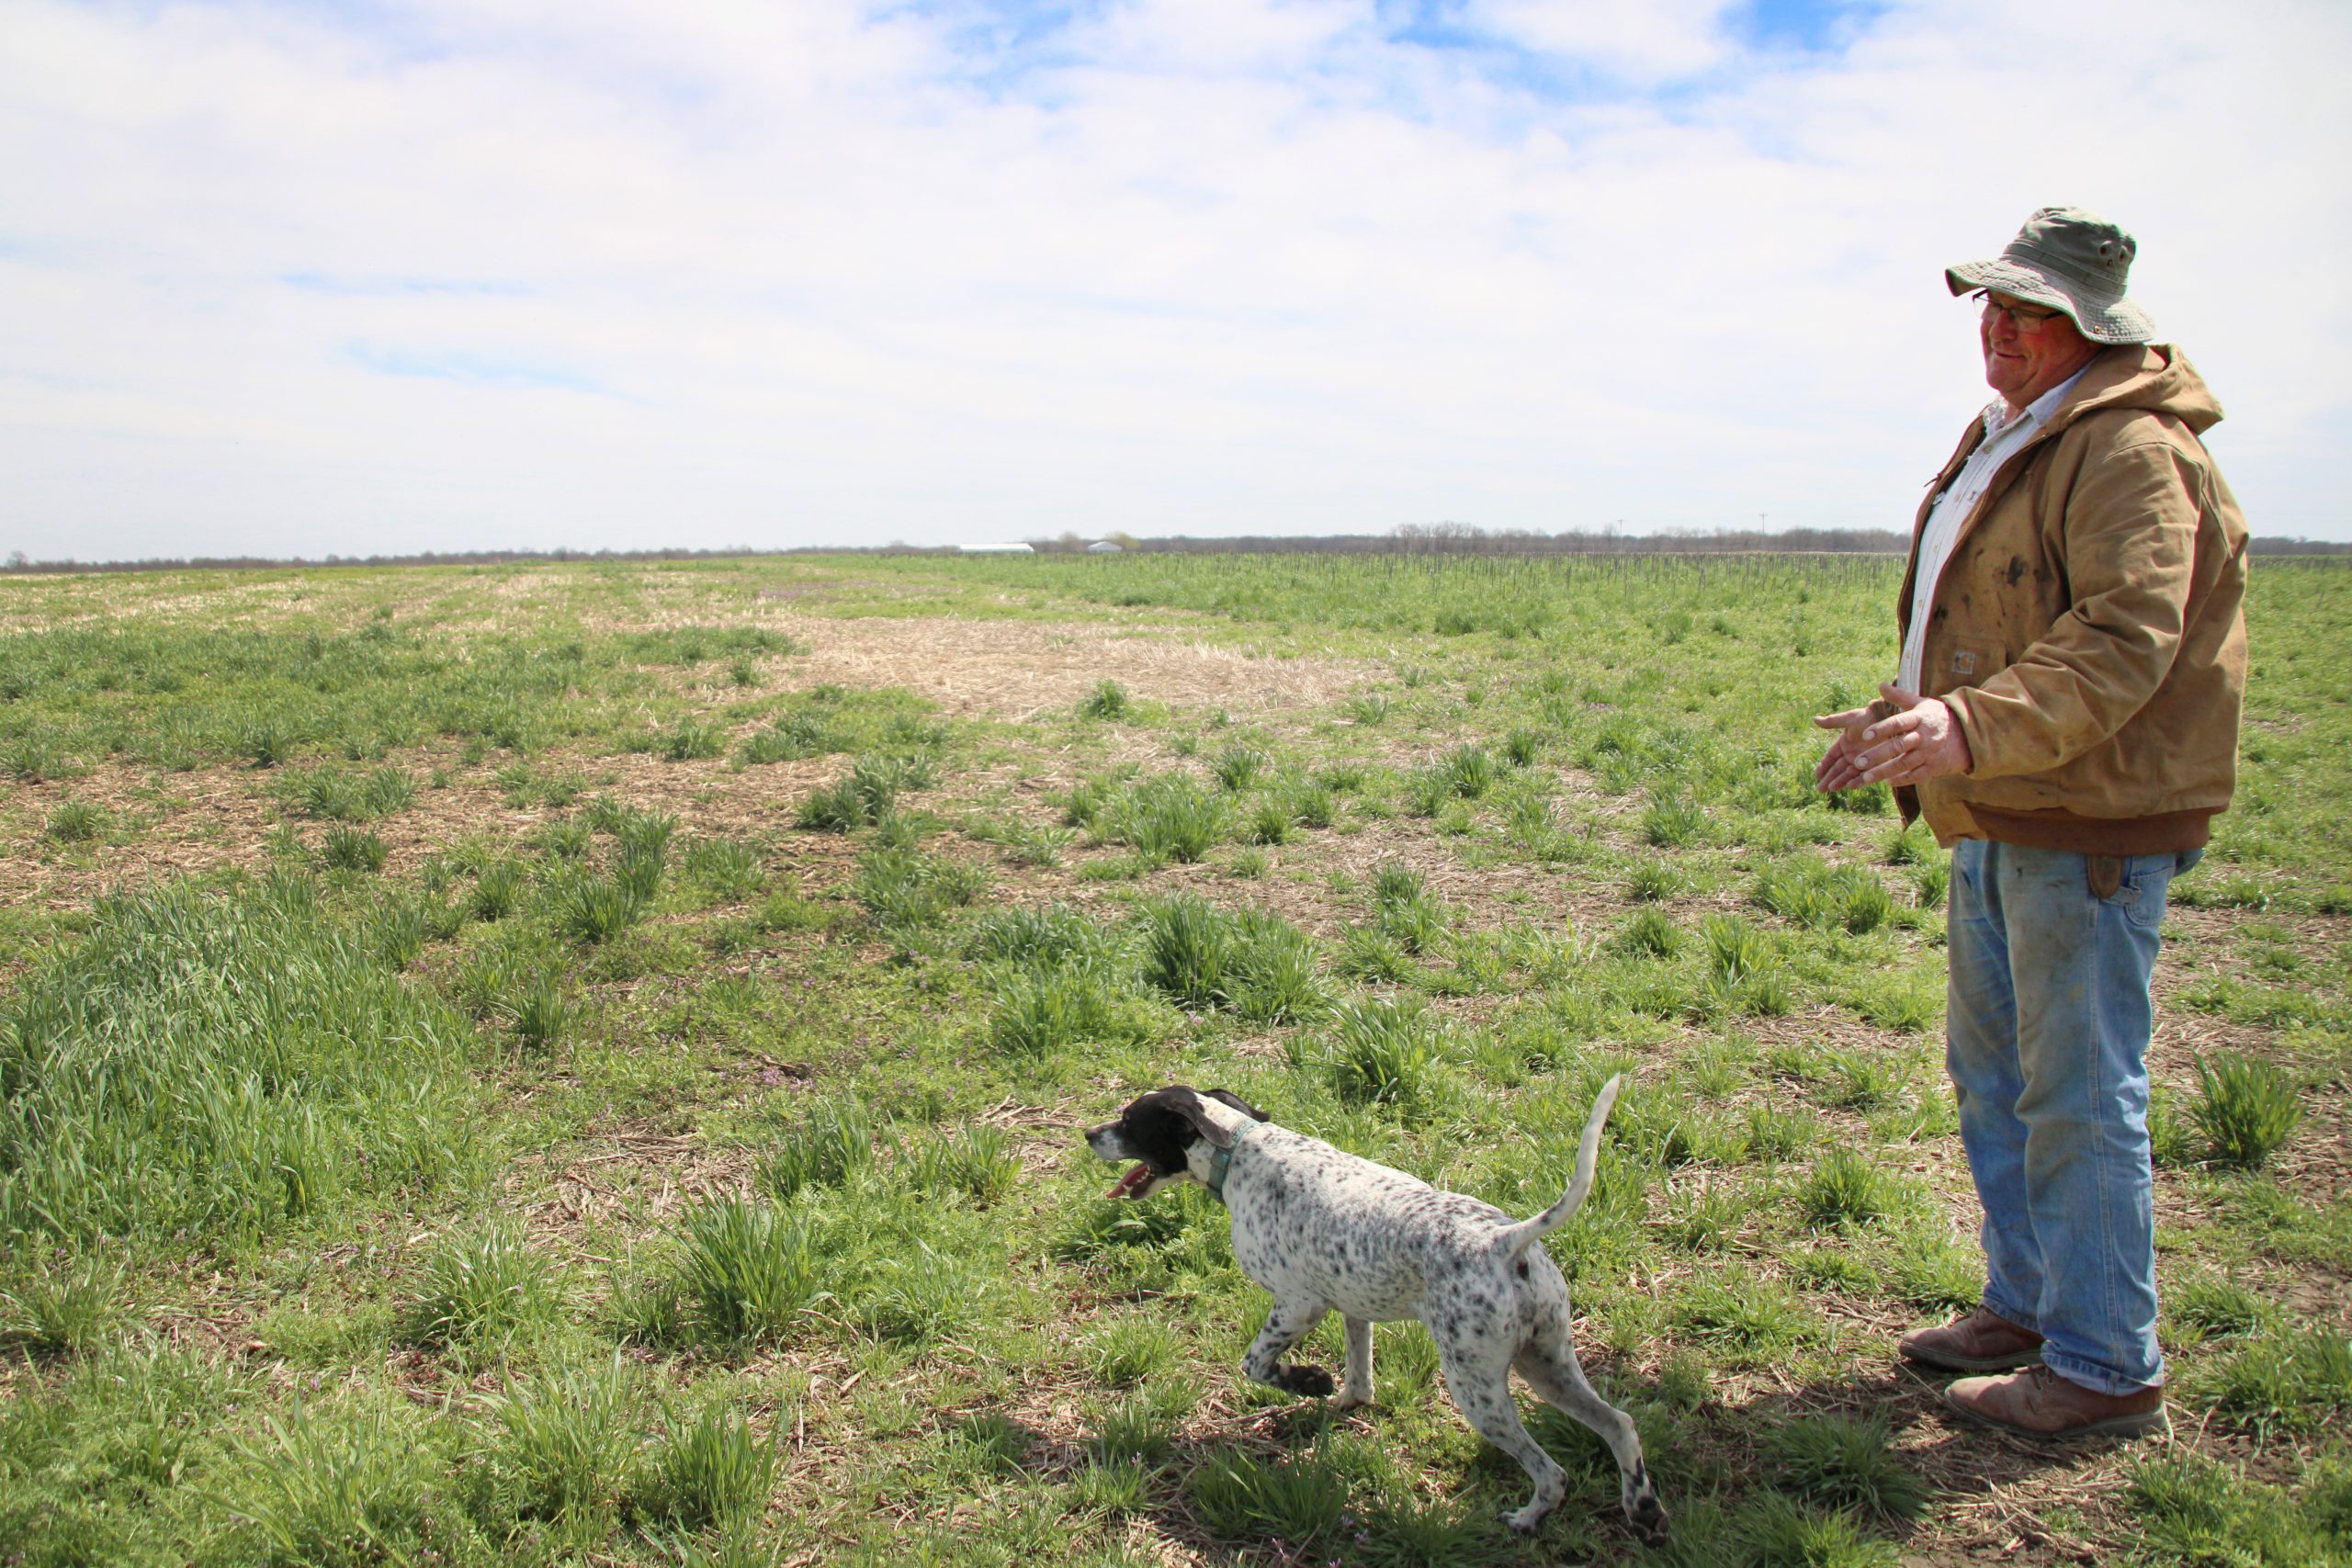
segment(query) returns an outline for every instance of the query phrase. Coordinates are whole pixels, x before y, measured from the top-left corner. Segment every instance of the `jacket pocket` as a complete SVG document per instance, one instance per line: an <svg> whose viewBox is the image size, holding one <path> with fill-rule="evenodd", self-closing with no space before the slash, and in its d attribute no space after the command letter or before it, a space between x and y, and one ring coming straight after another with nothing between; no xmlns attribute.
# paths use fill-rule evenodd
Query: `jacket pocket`
<svg viewBox="0 0 2352 1568"><path fill-rule="evenodd" d="M1931 689L1939 691L1979 684L2011 662L2005 649L1996 643L1983 639L1953 638L1942 641L1937 649L1935 662L1923 672L1923 679Z"/></svg>

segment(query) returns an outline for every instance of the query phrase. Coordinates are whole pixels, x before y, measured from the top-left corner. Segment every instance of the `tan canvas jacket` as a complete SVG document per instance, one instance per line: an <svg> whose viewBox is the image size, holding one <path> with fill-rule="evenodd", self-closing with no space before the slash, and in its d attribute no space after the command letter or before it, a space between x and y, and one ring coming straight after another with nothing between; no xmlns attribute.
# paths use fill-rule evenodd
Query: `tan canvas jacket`
<svg viewBox="0 0 2352 1568"><path fill-rule="evenodd" d="M2222 417L2220 407L2177 347L2132 345L2103 351L2046 425L2001 468L1958 536L1930 602L1922 663L1923 694L1943 698L1963 728L1973 761L1969 772L1895 792L1905 821L1923 815L1942 844L1975 838L2096 854L2154 853L2199 847L2232 795L2247 656L2243 615L2248 536L2241 513L2199 435ZM1897 618L1907 634L1919 536L1935 496L1951 483L1984 433L1975 423L1939 476L1918 514Z"/></svg>

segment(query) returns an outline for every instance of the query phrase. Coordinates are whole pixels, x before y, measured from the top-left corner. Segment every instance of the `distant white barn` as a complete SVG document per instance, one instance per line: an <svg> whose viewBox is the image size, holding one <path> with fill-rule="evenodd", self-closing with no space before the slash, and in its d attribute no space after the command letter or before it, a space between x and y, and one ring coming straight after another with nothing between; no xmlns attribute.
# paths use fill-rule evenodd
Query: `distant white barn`
<svg viewBox="0 0 2352 1568"><path fill-rule="evenodd" d="M959 553L979 555L1026 555L1035 553L1033 547L1027 543L1011 543L966 544L958 547Z"/></svg>
<svg viewBox="0 0 2352 1568"><path fill-rule="evenodd" d="M1125 553L1125 547L1114 540L1104 539L1093 542L1086 547L1089 554L1101 554Z"/></svg>

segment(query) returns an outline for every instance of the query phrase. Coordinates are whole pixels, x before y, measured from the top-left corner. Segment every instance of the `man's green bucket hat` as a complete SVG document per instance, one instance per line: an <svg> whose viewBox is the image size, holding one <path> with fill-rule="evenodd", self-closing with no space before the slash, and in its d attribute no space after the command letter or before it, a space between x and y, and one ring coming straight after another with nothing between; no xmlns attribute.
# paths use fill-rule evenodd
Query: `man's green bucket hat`
<svg viewBox="0 0 2352 1568"><path fill-rule="evenodd" d="M2055 309L2071 318L2086 339L2109 344L2147 343L2156 336L2153 320L2137 304L2124 298L2129 269L2137 249L2134 238L2117 225L2078 208L2049 207L2036 210L1997 259L1960 265L1946 269L1947 283L1953 295L1993 288L2031 304Z"/></svg>

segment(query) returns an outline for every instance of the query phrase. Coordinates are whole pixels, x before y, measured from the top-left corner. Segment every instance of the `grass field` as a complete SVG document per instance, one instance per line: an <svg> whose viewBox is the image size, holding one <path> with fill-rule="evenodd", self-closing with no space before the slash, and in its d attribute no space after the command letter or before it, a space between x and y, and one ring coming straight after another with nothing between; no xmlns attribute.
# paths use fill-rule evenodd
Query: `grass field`
<svg viewBox="0 0 2352 1568"><path fill-rule="evenodd" d="M1881 1565L2352 1563L2352 571L2330 563L2260 562L2240 802L2177 897L2159 974L2158 1237L2177 1435L2167 1442L2048 1452L1951 1426L1893 1339L1975 1299L1974 1210L1940 1066L1946 856L1883 796L1817 797L1809 715L1856 703L1891 665L1896 563L1864 558L1559 560L1140 556L956 560L895 558L6 579L0 596L0 1563L1070 1563ZM1417 1325L1378 1330L1378 1406L1341 1416L1243 1382L1236 1364L1265 1306L1199 1193L1117 1207L1076 1132L1169 1080L1236 1089L1291 1126L1526 1214L1559 1195L1596 1086L1628 1071L1590 1203L1549 1246L1573 1281L1586 1365L1637 1421L1678 1534L1653 1552L1624 1532L1608 1456L1580 1427L1530 1411L1575 1489L1532 1543L1500 1526L1526 1483L1451 1411ZM1300 1355L1337 1366L1336 1321Z"/></svg>

